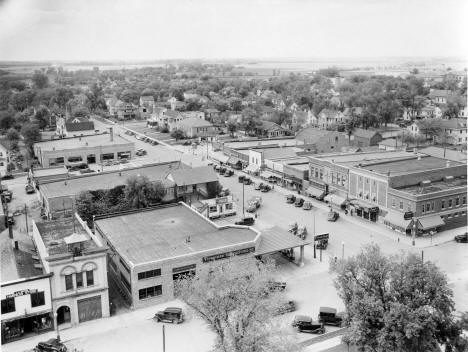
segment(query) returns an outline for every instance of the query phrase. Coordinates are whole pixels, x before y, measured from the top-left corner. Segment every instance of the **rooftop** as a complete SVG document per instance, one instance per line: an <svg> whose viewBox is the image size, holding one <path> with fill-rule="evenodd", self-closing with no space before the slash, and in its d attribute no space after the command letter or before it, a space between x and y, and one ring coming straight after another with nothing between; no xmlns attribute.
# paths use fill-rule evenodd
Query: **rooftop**
<svg viewBox="0 0 468 352"><path fill-rule="evenodd" d="M211 166L203 166L199 167L195 167L191 169L178 169L171 172L169 179L172 179L178 186L198 184L210 182L214 182L218 181L218 176Z"/></svg>
<svg viewBox="0 0 468 352"><path fill-rule="evenodd" d="M428 185L422 186L418 185L408 186L409 187L396 188L397 190L417 195L432 193L452 189L458 187L467 187L467 178L454 178L450 180L443 180L432 182Z"/></svg>
<svg viewBox="0 0 468 352"><path fill-rule="evenodd" d="M429 155L440 158L443 158L448 160L461 162L466 164L467 162L467 156L466 152L467 151L463 152L457 150L445 149L440 147L430 146L431 147L424 148L420 150L420 152Z"/></svg>
<svg viewBox="0 0 468 352"><path fill-rule="evenodd" d="M161 260L234 245L246 242L253 242L258 234L253 230L248 228L231 226L219 227L182 203L174 205L159 207L133 213L120 215L96 220L95 224L99 231L103 233L116 251L134 265ZM189 236L191 241L186 242Z"/></svg>
<svg viewBox="0 0 468 352"><path fill-rule="evenodd" d="M315 155L308 158L318 159L330 162L339 163L343 163L352 165L362 161L388 160L396 160L404 158L408 158L415 155L409 152L401 151L380 151L382 150L374 152L345 153L331 153Z"/></svg>
<svg viewBox="0 0 468 352"><path fill-rule="evenodd" d="M427 171L437 169L445 168L447 161L443 159L430 156L423 156L418 160L417 156L414 155L414 157L405 160L389 161L385 161L377 163L370 163L361 166L361 168L377 173L382 174L386 174L391 173L391 175L412 173L413 172ZM451 162L450 166L454 166L463 165L462 163L456 162Z"/></svg>
<svg viewBox="0 0 468 352"><path fill-rule="evenodd" d="M138 175L143 175L148 177L150 181L163 181L172 170L180 168L189 168L186 165L178 161L174 161L156 164L151 164L140 167L126 169L118 171L118 170L100 173L88 174L67 179L66 181L55 181L41 184L40 189L45 198L50 198L66 196L74 196L83 191L106 190L125 184L127 179L131 176Z"/></svg>
<svg viewBox="0 0 468 352"><path fill-rule="evenodd" d="M304 129L303 129L297 133L296 138L298 140L300 140L308 144L312 144L324 138L333 138L340 135L344 134L336 131L331 131L321 130L317 128L313 127L308 127Z"/></svg>
<svg viewBox="0 0 468 352"><path fill-rule="evenodd" d="M255 147L282 146L290 146L301 145L304 143L299 141L294 138L287 138L283 139L262 139L243 141L235 141L223 143L225 147L235 149L246 149Z"/></svg>
<svg viewBox="0 0 468 352"><path fill-rule="evenodd" d="M61 254L67 254L69 253L66 241L67 238L72 235L76 236L77 234L87 240L83 244L83 250L85 251L98 248L98 246L75 217L63 219L59 220L37 222L36 225L38 230L49 255L50 256Z"/></svg>
<svg viewBox="0 0 468 352"><path fill-rule="evenodd" d="M57 175L67 175L68 173L68 169L67 171L66 167L62 166L62 167L41 168L34 168L33 170L33 174L35 178L48 176Z"/></svg>
<svg viewBox="0 0 468 352"><path fill-rule="evenodd" d="M273 148L257 149L254 151L263 153L263 157L266 159L278 159L285 158L296 157L298 152L302 151L302 149L294 147L276 147L278 148Z"/></svg>
<svg viewBox="0 0 468 352"><path fill-rule="evenodd" d="M190 127L188 128L195 127L209 127L213 126L210 122L194 117L189 117L177 123L177 126L180 127Z"/></svg>
<svg viewBox="0 0 468 352"><path fill-rule="evenodd" d="M101 134L79 137L67 138L48 141L35 143L35 148L38 147L43 151L62 150L67 150L74 149L95 147L113 145L133 144L133 143L122 137L118 135L114 134L113 141L110 140L110 136L107 132L106 134Z"/></svg>
<svg viewBox="0 0 468 352"><path fill-rule="evenodd" d="M378 134L380 135L380 133L378 131L366 129L358 128L351 133L355 136L363 138L371 138Z"/></svg>

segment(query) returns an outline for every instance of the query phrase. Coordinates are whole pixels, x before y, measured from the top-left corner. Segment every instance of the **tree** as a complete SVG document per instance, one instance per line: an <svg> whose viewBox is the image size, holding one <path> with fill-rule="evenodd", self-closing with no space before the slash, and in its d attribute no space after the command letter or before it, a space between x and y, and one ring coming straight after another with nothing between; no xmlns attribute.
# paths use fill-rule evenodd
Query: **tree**
<svg viewBox="0 0 468 352"><path fill-rule="evenodd" d="M98 215L106 213L109 209L105 203L95 197L91 192L87 191L83 191L77 195L75 199L75 203L76 211L84 221L86 221L90 226L92 225L93 215Z"/></svg>
<svg viewBox="0 0 468 352"><path fill-rule="evenodd" d="M121 93L120 98L121 100L127 103L137 103L139 99L139 93L132 89L126 89Z"/></svg>
<svg viewBox="0 0 468 352"><path fill-rule="evenodd" d="M138 176L132 176L127 179L125 190L125 197L128 203L131 208L143 208L160 202L165 192L163 185L159 182L154 184L149 180L147 176L136 175Z"/></svg>
<svg viewBox="0 0 468 352"><path fill-rule="evenodd" d="M177 142L179 139L183 139L185 138L185 134L182 130L176 129L171 132L171 137L176 139Z"/></svg>
<svg viewBox="0 0 468 352"><path fill-rule="evenodd" d="M237 125L236 123L232 121L228 121L226 125L228 131L231 137L234 137L234 134L237 130Z"/></svg>
<svg viewBox="0 0 468 352"><path fill-rule="evenodd" d="M272 319L285 294L271 289L271 282L273 278L273 265L269 262L265 263L259 262L252 258L247 259L233 258L223 263L215 263L198 268L195 276L186 276L175 282L175 288L176 296L185 302L195 313L206 321L213 329L217 337L215 351L230 352L257 351L297 351L298 347L288 339L284 330L274 325Z"/></svg>
<svg viewBox="0 0 468 352"><path fill-rule="evenodd" d="M25 146L27 147L30 153L30 155L33 155L33 147L34 143L40 141L41 136L40 133L39 128L36 124L26 123L21 129L21 133L24 139Z"/></svg>
<svg viewBox="0 0 468 352"><path fill-rule="evenodd" d="M72 116L75 117L85 117L89 116L90 113L88 109L84 106L76 106L72 111Z"/></svg>
<svg viewBox="0 0 468 352"><path fill-rule="evenodd" d="M7 131L6 138L11 142L18 142L20 138L20 134L19 133L16 129L12 128L11 128Z"/></svg>
<svg viewBox="0 0 468 352"><path fill-rule="evenodd" d="M331 264L332 269L337 275L335 283L339 296L343 299L346 309L346 321L350 325L345 337L363 351L383 351L420 352L433 350L438 343L450 345L459 335L460 331L452 316L454 304L446 276L431 262L421 262L421 258L412 253L391 257L384 256L377 245L372 244L363 248L357 256Z"/></svg>
<svg viewBox="0 0 468 352"><path fill-rule="evenodd" d="M39 71L36 71L33 75L32 80L35 86L40 89L47 87L48 83L49 83L48 76Z"/></svg>
<svg viewBox="0 0 468 352"><path fill-rule="evenodd" d="M14 163L12 162L11 162L7 164L7 168L6 169L7 173L11 173L16 168Z"/></svg>
<svg viewBox="0 0 468 352"><path fill-rule="evenodd" d="M88 100L89 107L91 111L95 111L97 109L105 109L106 107L105 101L103 97L103 91L102 87L98 84L94 82L91 86L90 90L86 93Z"/></svg>
<svg viewBox="0 0 468 352"><path fill-rule="evenodd" d="M36 110L34 117L38 124L40 129L43 129L48 125L49 121L50 112L49 110L46 106L42 105Z"/></svg>
<svg viewBox="0 0 468 352"><path fill-rule="evenodd" d="M10 128L14 125L15 121L14 116L13 117L14 112L12 111L1 111L0 114L0 129L4 131L8 130Z"/></svg>
<svg viewBox="0 0 468 352"><path fill-rule="evenodd" d="M73 99L74 95L73 91L69 88L65 87L60 87L56 89L55 94L52 98L51 100L51 104L57 104L60 108L65 109L66 106L68 102L72 99Z"/></svg>

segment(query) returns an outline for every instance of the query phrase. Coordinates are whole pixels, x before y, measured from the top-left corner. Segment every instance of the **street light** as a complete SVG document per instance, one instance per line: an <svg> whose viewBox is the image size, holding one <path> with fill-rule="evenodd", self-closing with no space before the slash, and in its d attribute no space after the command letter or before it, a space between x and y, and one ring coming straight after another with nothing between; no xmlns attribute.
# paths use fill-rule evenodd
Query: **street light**
<svg viewBox="0 0 468 352"><path fill-rule="evenodd" d="M56 312L54 313L55 321L57 336L57 340L60 341L59 329L58 318L58 313Z"/></svg>
<svg viewBox="0 0 468 352"><path fill-rule="evenodd" d="M415 246L415 242L416 230L416 222L414 221L414 217L413 219L413 224L412 239L412 245Z"/></svg>
<svg viewBox="0 0 468 352"><path fill-rule="evenodd" d="M340 243L342 244L342 260L344 260L344 252L345 242Z"/></svg>

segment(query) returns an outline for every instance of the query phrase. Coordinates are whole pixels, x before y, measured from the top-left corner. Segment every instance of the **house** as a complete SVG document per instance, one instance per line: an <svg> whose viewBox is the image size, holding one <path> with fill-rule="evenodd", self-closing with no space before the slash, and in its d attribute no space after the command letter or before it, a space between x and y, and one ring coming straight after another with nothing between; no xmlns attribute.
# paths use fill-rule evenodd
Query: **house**
<svg viewBox="0 0 468 352"><path fill-rule="evenodd" d="M116 111L116 104L121 101L114 96L107 99L106 100L106 105L108 109L110 117L111 116L116 116L117 112Z"/></svg>
<svg viewBox="0 0 468 352"><path fill-rule="evenodd" d="M271 138L282 137L287 135L287 130L286 130L277 124L273 122L265 120L261 120L261 126L256 127L256 131L255 132L257 136L263 136L261 137Z"/></svg>
<svg viewBox="0 0 468 352"><path fill-rule="evenodd" d="M178 102L177 99L178 98L172 97L166 101L170 104L171 108L171 110L176 110L176 103Z"/></svg>
<svg viewBox="0 0 468 352"><path fill-rule="evenodd" d="M217 133L217 128L209 122L199 118L194 117L190 117L180 121L173 126L172 129L173 130L177 129L183 131L187 137L192 138L198 137L201 138L210 138L214 137Z"/></svg>
<svg viewBox="0 0 468 352"><path fill-rule="evenodd" d="M138 107L131 103L126 103L120 100L114 99L116 98L112 98L108 100L108 107L110 116L117 118L121 120L135 119L138 115Z"/></svg>
<svg viewBox="0 0 468 352"><path fill-rule="evenodd" d="M434 104L446 104L447 102L447 98L453 94L452 91L448 90L431 89L430 94L429 92L429 97Z"/></svg>
<svg viewBox="0 0 468 352"><path fill-rule="evenodd" d="M194 196L198 197L200 195L205 198L210 198L215 197L218 193L218 189L219 183L218 176L211 166L202 166L200 167L196 167L189 169L182 168L171 171L166 178L170 181L174 182L176 186L176 195L178 199L186 199Z"/></svg>
<svg viewBox="0 0 468 352"><path fill-rule="evenodd" d="M94 235L77 213L71 217L61 220L36 222L32 219L32 235L41 265L46 273L51 274L50 283L52 298L52 310L57 316L57 324L63 328L77 325L84 322L110 316L110 310L107 275L107 253L108 249L100 239Z"/></svg>
<svg viewBox="0 0 468 352"><path fill-rule="evenodd" d="M153 125L157 125L160 129L168 129L170 132L173 131L178 123L186 118L184 114L178 111L172 110L162 109L151 115L151 120L153 123Z"/></svg>
<svg viewBox="0 0 468 352"><path fill-rule="evenodd" d="M308 112L304 111L295 111L292 115L292 119L291 123L293 128L300 128L305 127L308 123Z"/></svg>
<svg viewBox="0 0 468 352"><path fill-rule="evenodd" d="M382 140L378 143L379 149L382 150L391 151L402 150L406 150L407 144L398 141L398 139L394 138L387 138L389 139Z"/></svg>
<svg viewBox="0 0 468 352"><path fill-rule="evenodd" d="M326 129L335 126L345 124L350 118L351 117L345 115L341 112L336 110L327 109L323 109L318 115L318 126L322 129Z"/></svg>
<svg viewBox="0 0 468 352"><path fill-rule="evenodd" d="M377 145L383 139L381 134L378 131L359 128L357 128L352 131L351 140L351 144L355 146L361 147L365 147Z"/></svg>
<svg viewBox="0 0 468 352"><path fill-rule="evenodd" d="M96 133L94 126L94 122L85 117L74 117L66 119L63 116L57 119L56 134L61 137L74 137L81 136L92 135Z"/></svg>
<svg viewBox="0 0 468 352"><path fill-rule="evenodd" d="M468 117L468 111L467 106L465 101L465 105L460 108L459 111L458 116L459 118L463 118L467 119ZM465 99L466 101L466 96Z"/></svg>
<svg viewBox="0 0 468 352"><path fill-rule="evenodd" d="M154 101L154 97L152 96L141 96L140 99L139 106L139 110L141 118L146 120L150 117L152 112L153 112L155 102Z"/></svg>
<svg viewBox="0 0 468 352"><path fill-rule="evenodd" d="M208 121L212 122L218 118L219 116L220 111L214 108L209 108L205 110L205 117Z"/></svg>
<svg viewBox="0 0 468 352"><path fill-rule="evenodd" d="M467 143L467 118L457 118L448 120L432 118L433 119L427 119L415 121L414 123L407 128L412 136L422 136L435 138L438 143L445 143L453 145L463 145Z"/></svg>
<svg viewBox="0 0 468 352"><path fill-rule="evenodd" d="M313 127L309 127L302 130L297 133L295 139L303 144L303 148L307 151L314 153L322 153L335 152L340 151L344 147L349 146L349 140L348 136L344 133L339 132L335 131L327 131L321 130Z"/></svg>

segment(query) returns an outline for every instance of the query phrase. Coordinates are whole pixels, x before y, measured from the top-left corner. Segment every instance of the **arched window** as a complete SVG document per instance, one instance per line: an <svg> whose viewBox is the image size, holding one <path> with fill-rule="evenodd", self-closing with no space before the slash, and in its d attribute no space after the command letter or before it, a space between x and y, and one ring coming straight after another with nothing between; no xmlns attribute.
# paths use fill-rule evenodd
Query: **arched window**
<svg viewBox="0 0 468 352"><path fill-rule="evenodd" d="M71 275L77 272L76 268L72 266L66 266L61 270L60 275L64 276Z"/></svg>

